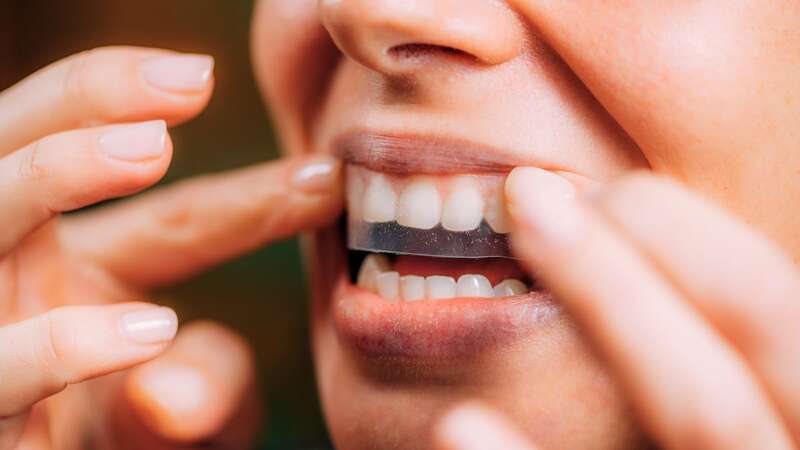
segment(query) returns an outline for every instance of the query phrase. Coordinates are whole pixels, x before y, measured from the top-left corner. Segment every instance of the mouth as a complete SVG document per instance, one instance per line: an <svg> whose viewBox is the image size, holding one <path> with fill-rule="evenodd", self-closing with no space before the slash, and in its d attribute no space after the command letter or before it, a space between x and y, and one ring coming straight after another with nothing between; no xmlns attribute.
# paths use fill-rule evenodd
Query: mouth
<svg viewBox="0 0 800 450"><path fill-rule="evenodd" d="M478 356L491 347L508 345L516 339L535 337L551 322L560 316L560 308L549 293L521 268L509 249L510 224L505 208L502 186L514 163L479 146L465 146L459 142L443 145L443 139L413 140L379 139L385 146L376 145L376 135L356 134L340 142L336 152L345 159L347 175L347 216L341 227L341 243L347 243L347 270L338 281L333 297L333 317L338 336L360 355L370 358L421 360L431 363ZM405 151L386 151L387 141L396 146L401 143Z"/></svg>

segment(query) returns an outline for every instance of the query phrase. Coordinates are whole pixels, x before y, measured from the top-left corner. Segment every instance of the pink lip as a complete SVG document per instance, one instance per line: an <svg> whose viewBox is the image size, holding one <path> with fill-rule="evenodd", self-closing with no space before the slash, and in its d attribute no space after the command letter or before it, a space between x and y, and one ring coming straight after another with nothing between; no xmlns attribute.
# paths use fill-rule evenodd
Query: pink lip
<svg viewBox="0 0 800 450"><path fill-rule="evenodd" d="M490 347L507 344L522 335L529 338L532 333L560 315L560 307L554 303L551 295L546 292L538 292L506 299L489 299L469 298L429 301L391 303L369 292L352 285L347 279L341 279L334 295L334 321L340 337L365 356L433 360L460 359L474 355Z"/></svg>

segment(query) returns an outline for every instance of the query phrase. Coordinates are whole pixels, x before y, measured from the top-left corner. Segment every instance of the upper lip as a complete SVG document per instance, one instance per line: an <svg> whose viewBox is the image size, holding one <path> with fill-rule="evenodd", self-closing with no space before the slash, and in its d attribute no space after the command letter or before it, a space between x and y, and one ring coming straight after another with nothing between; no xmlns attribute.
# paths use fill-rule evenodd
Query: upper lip
<svg viewBox="0 0 800 450"><path fill-rule="evenodd" d="M358 164L375 171L402 174L431 174L435 175L473 173L509 173L515 166L532 165L510 152L487 145L445 136L396 133L361 130L347 133L334 140L333 147L334 153L348 163Z"/></svg>

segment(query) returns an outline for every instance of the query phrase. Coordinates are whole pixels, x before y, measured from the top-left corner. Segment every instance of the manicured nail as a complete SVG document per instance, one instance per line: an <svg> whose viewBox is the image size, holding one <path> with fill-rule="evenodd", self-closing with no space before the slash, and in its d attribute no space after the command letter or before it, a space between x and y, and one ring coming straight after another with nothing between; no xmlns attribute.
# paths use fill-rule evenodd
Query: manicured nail
<svg viewBox="0 0 800 450"><path fill-rule="evenodd" d="M158 409L172 417L181 418L189 415L207 405L210 397L210 387L207 379L201 372L190 366L172 363L164 363L155 365L145 370L138 379L141 387Z"/></svg>
<svg viewBox="0 0 800 450"><path fill-rule="evenodd" d="M446 447L456 450L483 450L491 448L496 448L520 450L533 450L533 448L519 432L507 424L505 420L497 414L480 405L469 405L460 407L445 417L438 428L437 437Z"/></svg>
<svg viewBox="0 0 800 450"><path fill-rule="evenodd" d="M130 312L122 316L121 320L122 328L126 336L133 341L142 344L155 344L167 342L173 339L177 331L178 322L176 314L172 309L164 307L150 307L152 308L143 309Z"/></svg>
<svg viewBox="0 0 800 450"><path fill-rule="evenodd" d="M319 155L314 157L296 170L292 178L292 183L294 187L309 193L325 192L330 190L340 175L341 163L339 159L326 155Z"/></svg>
<svg viewBox="0 0 800 450"><path fill-rule="evenodd" d="M99 138L100 149L111 158L127 161L137 162L161 157L165 151L165 145L167 136L166 123L162 121L151 121L138 124L114 126Z"/></svg>
<svg viewBox="0 0 800 450"><path fill-rule="evenodd" d="M580 216L575 199L576 193L574 186L563 178L548 171L536 168L517 168L512 171L507 180L505 187L509 205L509 212L514 219L523 223L528 231L532 231L545 241L562 241L575 238L580 221Z"/></svg>
<svg viewBox="0 0 800 450"><path fill-rule="evenodd" d="M163 90L179 92L195 92L205 90L213 73L214 59L209 55L171 55L147 60L141 67L142 74L145 80L155 87Z"/></svg>

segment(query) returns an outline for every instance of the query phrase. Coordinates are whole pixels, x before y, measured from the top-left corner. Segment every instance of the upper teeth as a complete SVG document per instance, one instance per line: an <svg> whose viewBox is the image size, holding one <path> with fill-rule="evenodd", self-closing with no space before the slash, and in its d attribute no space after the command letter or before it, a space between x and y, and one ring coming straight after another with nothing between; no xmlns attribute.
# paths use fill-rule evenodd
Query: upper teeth
<svg viewBox="0 0 800 450"><path fill-rule="evenodd" d="M442 214L442 226L446 229L454 231L467 231L475 229L480 225L482 219L483 203L483 198L471 179L465 177L458 180L454 185L449 195L446 200Z"/></svg>
<svg viewBox="0 0 800 450"><path fill-rule="evenodd" d="M396 220L397 199L394 191L384 176L378 175L371 180L364 196L362 208L363 219L368 222L387 222ZM352 189L357 189L357 184L349 186Z"/></svg>
<svg viewBox="0 0 800 450"><path fill-rule="evenodd" d="M408 185L403 189L398 202L397 215L396 219L398 224L409 227L423 229L430 229L436 226L440 222L442 211L441 200L437 189L435 185L429 181L425 180L415 180Z"/></svg>
<svg viewBox="0 0 800 450"><path fill-rule="evenodd" d="M459 277L457 281L452 277L439 275L424 277L416 275L410 275L400 276L398 272L392 271L387 256L370 253L364 261L359 272L357 282L358 286L377 294L390 302L445 299L460 297L505 297L529 293L529 289L522 281L515 279L505 279L493 287L490 282L485 276L478 274L466 274Z"/></svg>
<svg viewBox="0 0 800 450"><path fill-rule="evenodd" d="M461 176L451 179L435 180L429 177L415 177L408 180L390 180L386 175L351 166L348 170L348 208L352 216L370 223L381 223L395 221L402 226L421 229L431 229L440 224L444 229L461 232L477 229L484 219L496 233L509 233L508 219L502 192L502 177L492 177Z"/></svg>

